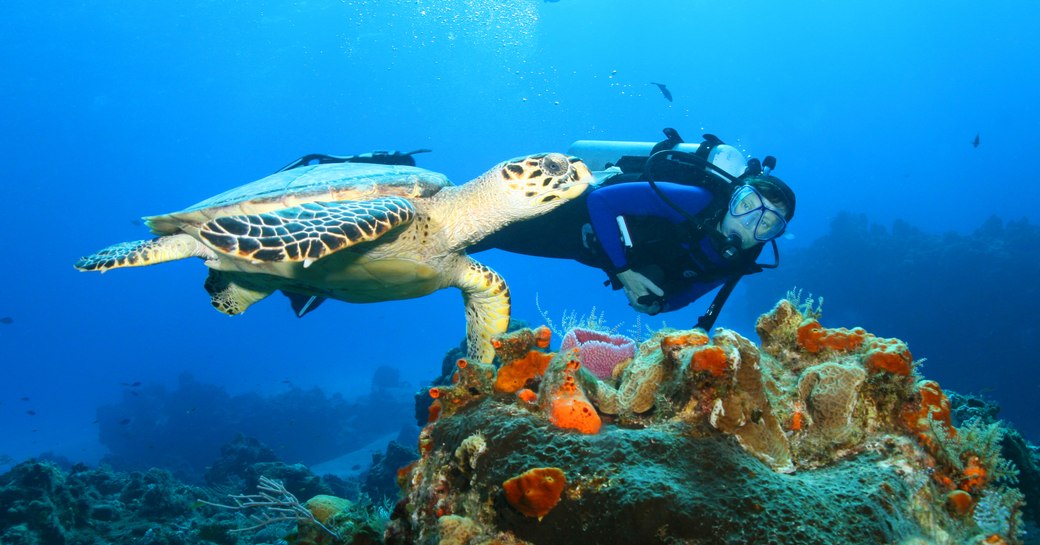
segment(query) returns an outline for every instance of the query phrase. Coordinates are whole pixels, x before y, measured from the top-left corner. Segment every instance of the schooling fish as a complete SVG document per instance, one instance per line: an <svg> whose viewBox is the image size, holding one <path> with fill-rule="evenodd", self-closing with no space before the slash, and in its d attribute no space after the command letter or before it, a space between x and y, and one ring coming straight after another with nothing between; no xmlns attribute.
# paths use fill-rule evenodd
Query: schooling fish
<svg viewBox="0 0 1040 545"><path fill-rule="evenodd" d="M980 135L978 132L972 142L973 148L978 148L980 144Z"/></svg>
<svg viewBox="0 0 1040 545"><path fill-rule="evenodd" d="M666 84L661 83L651 82L651 84L655 85L659 88L665 99L672 103L673 98L671 92L667 89Z"/></svg>

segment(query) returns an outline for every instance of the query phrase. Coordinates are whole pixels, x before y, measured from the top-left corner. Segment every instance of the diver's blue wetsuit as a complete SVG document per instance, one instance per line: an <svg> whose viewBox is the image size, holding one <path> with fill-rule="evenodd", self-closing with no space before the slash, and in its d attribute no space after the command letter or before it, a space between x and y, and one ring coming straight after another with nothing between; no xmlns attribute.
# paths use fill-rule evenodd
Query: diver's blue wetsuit
<svg viewBox="0 0 1040 545"><path fill-rule="evenodd" d="M674 226L677 231L687 218L663 200L647 182L629 182L597 188L588 194L587 204L592 226L603 252L614 268L614 272L629 268L645 274L641 266L666 265L662 263L630 263L616 218L620 215L625 217L631 227L631 220L640 217L661 218ZM667 271L663 273L665 280L672 279L658 284L664 291L662 312L673 311L684 307L725 282L728 278L715 275L705 281L693 279L676 282L675 278L683 278L683 271ZM690 216L694 216L703 211L712 201L712 194L703 188L666 182L656 182L657 187L670 199ZM727 264L708 238L704 237L697 243L704 255L709 261L708 267L725 268ZM681 246L689 251L690 246L687 242ZM634 246L639 246L640 240L633 240Z"/></svg>

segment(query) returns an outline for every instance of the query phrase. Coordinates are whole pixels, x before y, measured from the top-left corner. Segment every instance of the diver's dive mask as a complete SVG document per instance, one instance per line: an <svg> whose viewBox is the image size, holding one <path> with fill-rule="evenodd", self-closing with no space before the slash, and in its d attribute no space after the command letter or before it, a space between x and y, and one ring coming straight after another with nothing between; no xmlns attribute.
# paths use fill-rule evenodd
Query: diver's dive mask
<svg viewBox="0 0 1040 545"><path fill-rule="evenodd" d="M723 231L740 237L744 242L745 249L756 242L766 242L775 238L784 232L787 224L784 215L776 205L764 197L752 185L743 185L735 191L730 201L727 214L723 220Z"/></svg>

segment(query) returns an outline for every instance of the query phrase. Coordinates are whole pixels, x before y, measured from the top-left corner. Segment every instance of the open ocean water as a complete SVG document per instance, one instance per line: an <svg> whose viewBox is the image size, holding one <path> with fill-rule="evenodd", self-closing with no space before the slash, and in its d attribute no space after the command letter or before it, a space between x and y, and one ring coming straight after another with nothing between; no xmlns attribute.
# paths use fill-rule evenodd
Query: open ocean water
<svg viewBox="0 0 1040 545"><path fill-rule="evenodd" d="M112 243L148 237L139 217L178 210L231 187L263 177L303 154L430 149L417 163L464 183L503 159L543 151L562 151L577 139L658 141L663 127L675 127L690 141L712 132L751 156L776 155L778 174L798 192L798 212L781 244L782 256L797 256L800 270L835 261L808 252L842 251L843 239L815 246L841 212L860 214L884 231L900 220L931 237L910 264L904 254L851 272L814 271L831 291L795 277L769 285L770 272L744 280L717 323L754 338L754 319L796 286L825 299L824 326L863 326L881 336L903 338L943 387L991 399L1034 442L1038 440L1038 236L985 239L980 253L951 260L951 237L973 235L991 216L1036 227L1039 196L1037 172L1040 7L1030 2L716 2L665 0L372 0L124 2L8 0L0 24L0 154L3 158L3 212L0 223L0 470L41 453L94 464L114 447L148 453L148 440L175 409L137 404L136 398L160 399L186 384L211 385L213 395L175 410L215 419L212 401L238 396L272 397L319 387L325 395L360 401L371 438L394 432L411 418L410 393L439 374L442 356L463 337L464 322L459 292L448 289L420 299L367 305L332 302L299 320L279 294L232 319L213 310L202 287L205 269L196 259L99 275L73 271L75 260ZM565 311L601 313L627 331L638 319L621 293L603 287L604 274L579 264L490 252L477 256L509 280L516 318L540 323L539 307L558 321ZM690 327L710 298L680 312L641 320L643 324ZM395 411L384 410L375 392L396 391ZM189 451L204 431L176 437ZM944 286L925 293L907 286ZM666 83L671 101L652 82ZM880 282L871 267L887 270Z"/></svg>

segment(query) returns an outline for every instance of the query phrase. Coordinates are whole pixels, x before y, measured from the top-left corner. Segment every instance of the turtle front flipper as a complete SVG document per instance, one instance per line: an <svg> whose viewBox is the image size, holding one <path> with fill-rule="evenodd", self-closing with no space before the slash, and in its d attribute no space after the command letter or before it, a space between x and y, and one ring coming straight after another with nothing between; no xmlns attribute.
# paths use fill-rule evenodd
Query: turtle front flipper
<svg viewBox="0 0 1040 545"><path fill-rule="evenodd" d="M293 207L260 214L226 216L217 218L201 225L199 235L217 250L234 256L259 262L303 262L305 268L322 257L357 244L375 240L395 228L409 223L415 218L415 209L406 198L391 196L366 201L312 202Z"/></svg>
<svg viewBox="0 0 1040 545"><path fill-rule="evenodd" d="M194 238L186 234L177 234L153 239L119 243L108 247L90 256L82 258L73 265L77 270L105 272L110 269L124 267L144 266L192 257L214 258L215 254Z"/></svg>
<svg viewBox="0 0 1040 545"><path fill-rule="evenodd" d="M496 355L491 341L494 336L504 333L508 328L511 309L510 293L504 279L492 269L466 256L461 256L460 270L453 284L462 289L466 313L468 357L482 363L490 363Z"/></svg>

